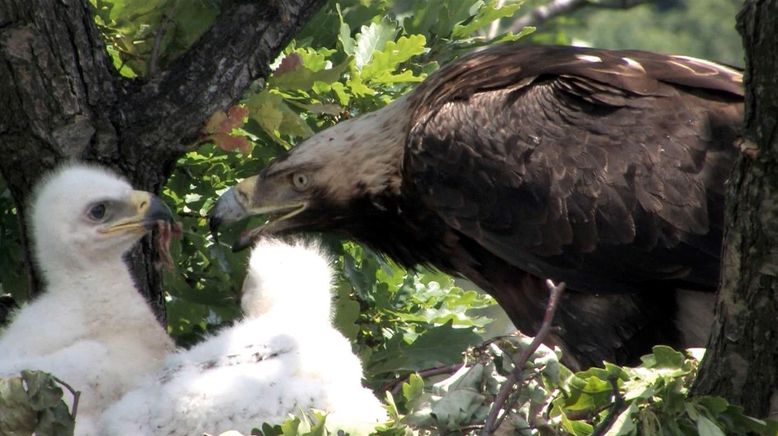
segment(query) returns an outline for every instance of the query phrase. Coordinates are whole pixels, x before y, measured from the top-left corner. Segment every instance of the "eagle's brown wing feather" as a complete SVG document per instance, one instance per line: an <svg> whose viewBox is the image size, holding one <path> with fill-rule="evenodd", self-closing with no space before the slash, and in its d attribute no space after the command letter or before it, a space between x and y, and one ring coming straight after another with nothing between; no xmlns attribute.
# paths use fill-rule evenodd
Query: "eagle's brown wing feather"
<svg viewBox="0 0 778 436"><path fill-rule="evenodd" d="M535 275L565 281L575 290L595 292L625 292L645 290L658 280L674 280L685 286L713 290L717 280L722 221L723 172L731 167L742 109L742 92L737 71L705 62L634 51L609 51L563 47L542 47L543 58L532 60L533 49L494 50L472 56L441 72L436 80L428 80L417 93L420 102L414 116L405 157L405 180L414 181L410 188L451 227L509 263Z"/></svg>

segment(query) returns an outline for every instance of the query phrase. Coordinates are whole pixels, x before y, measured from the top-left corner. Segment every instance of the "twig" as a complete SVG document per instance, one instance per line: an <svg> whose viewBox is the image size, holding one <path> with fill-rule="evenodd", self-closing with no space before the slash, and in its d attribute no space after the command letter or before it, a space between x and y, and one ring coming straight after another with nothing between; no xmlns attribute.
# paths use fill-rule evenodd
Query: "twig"
<svg viewBox="0 0 778 436"><path fill-rule="evenodd" d="M567 284L563 282L556 286L550 279L546 281L546 286L550 289L550 294L543 320L540 328L530 345L522 350L514 361L515 366L508 378L501 388L493 404L484 426L481 436L487 436L493 434L495 430L499 427L518 396L517 394L510 402L506 402L511 395L515 384L518 388L522 378L522 371L531 356L546 338L550 332L552 323L558 304L559 299ZM504 408L505 412L501 417L498 413Z"/></svg>
<svg viewBox="0 0 778 436"><path fill-rule="evenodd" d="M622 412L626 405L619 391L617 381L617 376L611 375L608 379L611 384L614 400L613 404L611 405L610 410L606 416L594 430L591 436L597 436L604 435L615 420Z"/></svg>
<svg viewBox="0 0 778 436"><path fill-rule="evenodd" d="M591 6L600 8L619 9L627 9L648 1L646 0L603 0L599 1L595 0L553 0L547 4L539 6L528 13L516 19L510 27L510 31L515 32L519 32L526 26L537 26L557 16L570 13L585 6Z"/></svg>
<svg viewBox="0 0 778 436"><path fill-rule="evenodd" d="M472 430L476 430L484 428L482 424L473 424L471 425L464 426L444 434L447 436L448 435L460 435Z"/></svg>
<svg viewBox="0 0 778 436"><path fill-rule="evenodd" d="M74 420L76 418L81 392L76 390L71 386L67 383L60 379L52 375L52 379L63 386L72 394L73 398L73 404L71 410L71 415Z"/></svg>
<svg viewBox="0 0 778 436"><path fill-rule="evenodd" d="M170 21L166 12L162 15L159 26L157 29L149 59L147 74L148 78L151 79L155 77L159 70L159 58L162 40L167 29L167 25Z"/></svg>
<svg viewBox="0 0 778 436"><path fill-rule="evenodd" d="M459 370L464 364L462 363L455 364L435 367L426 369L416 372L416 373L422 377L429 377L442 374L452 374ZM391 390L392 395L396 395L400 390L403 383L410 378L410 374L408 374L392 381L386 384L381 390L382 391Z"/></svg>

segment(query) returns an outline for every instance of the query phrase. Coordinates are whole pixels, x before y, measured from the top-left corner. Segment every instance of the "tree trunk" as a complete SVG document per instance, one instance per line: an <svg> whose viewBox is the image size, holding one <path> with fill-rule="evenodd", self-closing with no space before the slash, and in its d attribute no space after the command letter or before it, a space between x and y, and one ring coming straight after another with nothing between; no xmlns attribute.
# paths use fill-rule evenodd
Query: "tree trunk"
<svg viewBox="0 0 778 436"><path fill-rule="evenodd" d="M746 413L763 417L775 412L778 401L778 267L778 118L778 56L774 55L778 42L778 0L748 0L738 17L738 29L743 37L746 51L746 83L744 157L740 158L729 183L727 217L722 265L722 281L717 303L717 319L694 391L698 394L712 394L724 396L731 402L744 406Z"/></svg>
<svg viewBox="0 0 778 436"><path fill-rule="evenodd" d="M179 158L196 139L202 126L211 114L235 104L252 81L267 76L269 64L309 17L323 4L323 0L246 1L222 2L225 8L209 30L167 70L146 81L124 79L117 74L100 38L87 0L0 0L0 173L6 181L18 208L31 292L33 296L41 289L40 276L34 269L26 220L28 195L39 176L64 160L75 159L99 162L123 173L136 188L158 193ZM139 289L145 295L160 318L164 318L164 302L160 284L160 275L152 266L153 246L146 237L128 259Z"/></svg>

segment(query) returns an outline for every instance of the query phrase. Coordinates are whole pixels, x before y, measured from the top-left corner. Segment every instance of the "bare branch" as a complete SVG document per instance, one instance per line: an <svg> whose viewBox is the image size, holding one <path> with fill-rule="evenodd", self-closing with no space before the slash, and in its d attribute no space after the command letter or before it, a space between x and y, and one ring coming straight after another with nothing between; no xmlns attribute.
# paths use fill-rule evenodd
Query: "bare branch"
<svg viewBox="0 0 778 436"><path fill-rule="evenodd" d="M149 78L153 78L157 76L159 71L159 58L162 40L170 23L167 13L163 13L155 35L154 41L148 64L148 71L147 75Z"/></svg>
<svg viewBox="0 0 778 436"><path fill-rule="evenodd" d="M528 347L522 349L514 361L514 369L498 393L486 421L481 436L487 436L493 434L508 414L508 412L518 397L518 391L509 402L508 400L512 393L515 385L519 391L522 378L522 371L532 355L546 338L550 332L555 313L562 293L567 286L564 282L556 285L550 279L545 282L549 289L550 294L543 320L540 328L533 340ZM501 417L499 414L501 410L506 410Z"/></svg>
<svg viewBox="0 0 778 436"><path fill-rule="evenodd" d="M417 372L417 374L423 378L428 377L445 374L452 374L456 372L464 366L463 362L455 364L439 366L426 369ZM393 395L398 394L404 382L410 378L410 374L398 378L388 383L381 388L381 391L391 391Z"/></svg>
<svg viewBox="0 0 778 436"><path fill-rule="evenodd" d="M576 10L586 6L609 9L628 9L640 4L644 3L648 0L553 0L547 4L538 7L514 21L510 28L511 32L518 32L527 26L539 26L547 21L560 15L568 14Z"/></svg>
<svg viewBox="0 0 778 436"><path fill-rule="evenodd" d="M81 394L81 391L76 390L72 386L60 379L52 375L52 379L66 388L70 392L73 397L73 401L71 411L71 418L75 419L78 411L78 407Z"/></svg>

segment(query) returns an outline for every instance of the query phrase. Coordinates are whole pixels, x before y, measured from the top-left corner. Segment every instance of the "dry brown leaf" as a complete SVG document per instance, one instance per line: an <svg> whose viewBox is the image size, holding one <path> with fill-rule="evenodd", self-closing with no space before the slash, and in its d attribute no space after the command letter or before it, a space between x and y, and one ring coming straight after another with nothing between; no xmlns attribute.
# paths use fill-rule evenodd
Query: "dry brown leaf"
<svg viewBox="0 0 778 436"><path fill-rule="evenodd" d="M285 73L293 71L303 64L302 58L296 53L291 53L283 58L279 65L273 72L274 76L279 76Z"/></svg>

